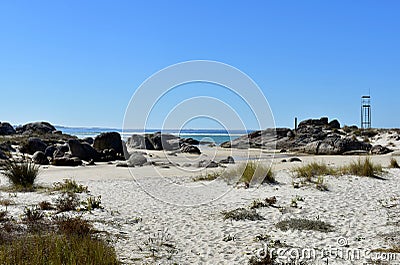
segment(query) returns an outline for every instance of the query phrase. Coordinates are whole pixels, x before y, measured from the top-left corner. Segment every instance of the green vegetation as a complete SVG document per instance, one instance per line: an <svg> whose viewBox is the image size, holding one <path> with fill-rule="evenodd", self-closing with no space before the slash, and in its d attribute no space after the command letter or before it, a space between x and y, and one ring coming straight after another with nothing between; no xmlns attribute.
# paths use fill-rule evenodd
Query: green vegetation
<svg viewBox="0 0 400 265"><path fill-rule="evenodd" d="M40 234L20 236L5 244L0 244L0 264L8 265L37 264L71 265L80 264L119 264L116 257L114 249L101 240L95 239L89 236L64 235L50 233L39 235Z"/></svg>
<svg viewBox="0 0 400 265"><path fill-rule="evenodd" d="M225 179L229 182L231 182L233 178L237 183L245 183L249 184L253 181L257 181L259 183L276 183L275 177L273 172L270 167L267 167L259 162L249 161L246 163L238 166L230 170L225 171L222 176Z"/></svg>
<svg viewBox="0 0 400 265"><path fill-rule="evenodd" d="M216 179L222 175L222 172L210 172L212 173L208 173L204 175L201 175L193 179L193 181L212 181Z"/></svg>
<svg viewBox="0 0 400 265"><path fill-rule="evenodd" d="M299 167L294 168L293 171L295 173L295 177L304 179L306 181L310 182L314 182L314 178L318 176L335 175L337 174L337 170L334 169L322 162L312 162L312 163Z"/></svg>
<svg viewBox="0 0 400 265"><path fill-rule="evenodd" d="M240 220L248 220L252 221L263 220L265 219L260 215L259 215L255 209L238 208L230 211L223 211L221 212L223 216L224 220L230 219L233 220L237 221Z"/></svg>
<svg viewBox="0 0 400 265"><path fill-rule="evenodd" d="M23 162L21 163L13 161L8 161L4 163L2 168L3 172L2 173L11 183L15 189L23 191L30 191L34 189L34 184L37 177L39 173L39 166L36 165L30 162Z"/></svg>
<svg viewBox="0 0 400 265"><path fill-rule="evenodd" d="M283 231L286 231L291 229L294 230L310 230L322 232L329 232L333 231L333 226L325 222L318 220L314 220L302 219L292 218L294 219L290 219L278 222L276 225L277 228Z"/></svg>
<svg viewBox="0 0 400 265"><path fill-rule="evenodd" d="M374 177L382 173L382 167L383 166L374 164L369 157L366 157L365 160L358 159L356 162L353 162L346 166L341 168L341 173L344 174L348 174L357 176Z"/></svg>
<svg viewBox="0 0 400 265"><path fill-rule="evenodd" d="M53 184L53 191L71 192L74 193L84 193L82 192L88 193L88 187L86 186L81 185L77 184L75 180L65 179L64 182L58 182Z"/></svg>

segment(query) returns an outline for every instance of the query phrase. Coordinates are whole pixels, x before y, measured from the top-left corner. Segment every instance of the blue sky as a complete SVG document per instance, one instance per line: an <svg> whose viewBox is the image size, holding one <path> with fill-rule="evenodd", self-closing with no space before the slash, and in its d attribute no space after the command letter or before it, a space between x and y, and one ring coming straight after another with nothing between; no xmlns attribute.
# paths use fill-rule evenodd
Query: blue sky
<svg viewBox="0 0 400 265"><path fill-rule="evenodd" d="M46 120L59 125L82 126L121 127L126 107L135 90L147 78L159 70L170 65L189 60L213 60L229 64L245 72L260 86L270 104L278 127L293 126L294 117L304 118L327 116L338 119L344 124L359 124L360 114L360 97L371 89L374 127L400 127L400 110L398 106L400 93L400 1L173 1L0 1L0 87L1 95L0 120L18 124L31 121ZM226 95L222 91L215 96L223 99ZM156 121L151 127L157 127Z"/></svg>

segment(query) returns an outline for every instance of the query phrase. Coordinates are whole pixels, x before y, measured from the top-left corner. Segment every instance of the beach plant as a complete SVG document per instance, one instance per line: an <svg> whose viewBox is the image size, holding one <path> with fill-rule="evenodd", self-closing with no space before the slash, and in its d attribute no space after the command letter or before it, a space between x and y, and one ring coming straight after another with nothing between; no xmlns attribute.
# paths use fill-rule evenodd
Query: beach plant
<svg viewBox="0 0 400 265"><path fill-rule="evenodd" d="M193 181L212 181L216 179L222 175L222 172L216 171L215 172L211 172L204 174L206 175L201 175L199 176L194 178Z"/></svg>
<svg viewBox="0 0 400 265"><path fill-rule="evenodd" d="M49 264L60 265L64 264L68 265L77 264L90 264L105 265L105 264L114 265L119 264L114 248L109 245L104 241L87 236L82 237L61 235L54 233L46 233L44 234L36 234L32 235L28 234L14 237L11 241L0 245L0 264Z"/></svg>
<svg viewBox="0 0 400 265"><path fill-rule="evenodd" d="M77 197L76 193L70 192L63 192L55 201L55 205L58 212L61 212L72 211L76 210L80 203L78 196Z"/></svg>
<svg viewBox="0 0 400 265"><path fill-rule="evenodd" d="M43 219L44 217L44 215L42 211L37 207L25 207L24 211L23 220L23 221L28 222L35 222Z"/></svg>
<svg viewBox="0 0 400 265"><path fill-rule="evenodd" d="M294 230L309 230L323 232L329 232L333 231L333 226L328 223L322 221L318 219L316 220L312 220L300 218L290 218L292 219L285 220L278 222L275 226L279 229L283 231Z"/></svg>
<svg viewBox="0 0 400 265"><path fill-rule="evenodd" d="M400 167L396 159L395 158L391 158L390 163L390 168L400 168Z"/></svg>
<svg viewBox="0 0 400 265"><path fill-rule="evenodd" d="M358 176L373 177L375 177L383 172L382 167L382 166L378 164L374 164L369 157L366 157L363 161L359 158L357 161L353 162L348 165L341 168L341 172L342 174L346 174Z"/></svg>
<svg viewBox="0 0 400 265"><path fill-rule="evenodd" d="M150 234L146 240L144 241L142 246L138 246L140 251L145 251L151 254L149 256L155 260L158 260L164 258L170 261L172 258L178 251L175 246L175 243L172 236L168 231L168 229L164 229L159 231L155 233Z"/></svg>
<svg viewBox="0 0 400 265"><path fill-rule="evenodd" d="M103 207L101 205L101 196L93 197L95 196L89 196L86 201L83 201L82 203L85 207L82 209L80 210L85 210L90 212L91 211L94 209L103 209Z"/></svg>
<svg viewBox="0 0 400 265"><path fill-rule="evenodd" d="M88 193L88 188L89 187L78 184L75 180L68 179L65 179L64 182L57 182L53 184L53 191L71 192L76 193Z"/></svg>
<svg viewBox="0 0 400 265"><path fill-rule="evenodd" d="M251 209L255 209L265 207L269 207L274 205L277 201L275 196L269 198L267 198L263 200L259 199L253 200L253 201L249 207Z"/></svg>
<svg viewBox="0 0 400 265"><path fill-rule="evenodd" d="M223 219L225 220L229 220L228 219L237 221L242 220L248 220L253 221L264 220L264 218L254 209L240 208L235 209L230 211L222 211L221 214L223 215Z"/></svg>
<svg viewBox="0 0 400 265"><path fill-rule="evenodd" d="M50 202L46 201L43 201L38 204L38 205L40 209L44 211L49 210L54 210L54 208L52 204Z"/></svg>
<svg viewBox="0 0 400 265"><path fill-rule="evenodd" d="M92 234L95 232L92 225L87 220L83 219L80 217L72 217L63 215L58 217L54 218L54 221L57 227L59 232L68 236L72 236L70 235L81 237L87 236Z"/></svg>
<svg viewBox="0 0 400 265"><path fill-rule="evenodd" d="M306 181L310 182L314 182L314 178L318 176L335 175L337 174L337 170L333 168L328 166L326 163L322 162L312 162L308 164L303 166L297 167L293 169L293 173L294 173L296 178L300 178L305 180Z"/></svg>
<svg viewBox="0 0 400 265"><path fill-rule="evenodd" d="M2 167L3 172L2 173L11 183L17 190L27 191L33 189L35 181L39 173L39 166L36 165L30 162L22 162L22 163L14 161L7 161Z"/></svg>
<svg viewBox="0 0 400 265"><path fill-rule="evenodd" d="M276 182L274 174L271 168L266 166L260 162L253 161L249 161L234 168L224 171L222 175L223 178L230 183L234 180L238 183L243 183L250 184L255 181L262 183L268 183L272 184Z"/></svg>

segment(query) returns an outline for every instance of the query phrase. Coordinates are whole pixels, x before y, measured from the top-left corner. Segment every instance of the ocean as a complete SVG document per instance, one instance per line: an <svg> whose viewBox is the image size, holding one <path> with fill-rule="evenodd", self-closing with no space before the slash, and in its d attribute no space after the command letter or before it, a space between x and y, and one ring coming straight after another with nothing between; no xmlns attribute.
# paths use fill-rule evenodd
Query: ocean
<svg viewBox="0 0 400 265"><path fill-rule="evenodd" d="M223 130L201 129L196 130L190 129L185 129L183 130L161 130L165 133L173 134L182 138L192 138L201 141L213 142L217 145L227 141L230 141L243 135L253 131L237 130L233 130L229 131ZM120 129L104 128L94 128L74 127L70 127L56 126L56 128L64 133L76 136L79 138L91 137L95 137L101 133L106 132L116 132L120 133L123 140L127 140L131 135L136 134L143 134L143 130L136 129L124 130ZM151 129L146 131L146 133L152 133L162 131L159 129Z"/></svg>

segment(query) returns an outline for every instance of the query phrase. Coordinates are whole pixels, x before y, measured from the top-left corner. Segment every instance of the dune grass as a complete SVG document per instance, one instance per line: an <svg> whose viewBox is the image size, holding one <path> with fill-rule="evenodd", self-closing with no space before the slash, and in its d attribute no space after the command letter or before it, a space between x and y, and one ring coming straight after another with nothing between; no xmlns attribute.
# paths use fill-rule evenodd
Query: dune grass
<svg viewBox="0 0 400 265"><path fill-rule="evenodd" d="M35 181L39 173L39 166L36 165L30 162L23 162L21 163L13 161L6 161L2 167L3 172L1 173L6 177L7 177L10 182L17 190L26 191L33 190Z"/></svg>
<svg viewBox="0 0 400 265"><path fill-rule="evenodd" d="M299 167L294 168L293 171L295 174L296 178L301 178L309 182L313 182L315 177L320 176L333 175L337 175L338 171L335 169L329 166L323 162L313 162L306 165Z"/></svg>
<svg viewBox="0 0 400 265"><path fill-rule="evenodd" d="M375 164L373 163L369 157L367 157L363 160L359 159L357 161L353 162L348 165L341 168L341 172L342 174L346 174L358 176L373 177L375 177L383 172L382 167L381 165Z"/></svg>
<svg viewBox="0 0 400 265"><path fill-rule="evenodd" d="M252 182L261 183L276 183L275 177L273 172L271 168L266 166L260 162L249 161L246 163L241 164L236 167L226 171L223 173L222 177L229 182L235 181L238 183L242 183L251 184Z"/></svg>
<svg viewBox="0 0 400 265"><path fill-rule="evenodd" d="M74 193L89 193L88 188L89 187L78 184L75 180L68 179L65 179L64 182L58 182L53 184L53 191L71 192Z"/></svg>
<svg viewBox="0 0 400 265"><path fill-rule="evenodd" d="M95 239L87 235L83 236L50 233L46 234L27 235L16 238L6 244L0 244L0 264L8 265L37 264L71 265L76 264L119 264L116 257L114 249L101 240Z"/></svg>
<svg viewBox="0 0 400 265"><path fill-rule="evenodd" d="M333 231L333 226L328 223L324 222L320 220L313 220L305 219L293 218L291 219L290 219L278 222L276 225L277 228L283 231L294 230L309 230L323 232L329 232Z"/></svg>
<svg viewBox="0 0 400 265"><path fill-rule="evenodd" d="M388 167L393 168L400 168L400 167L396 159L395 158L391 158L390 162L390 166Z"/></svg>

